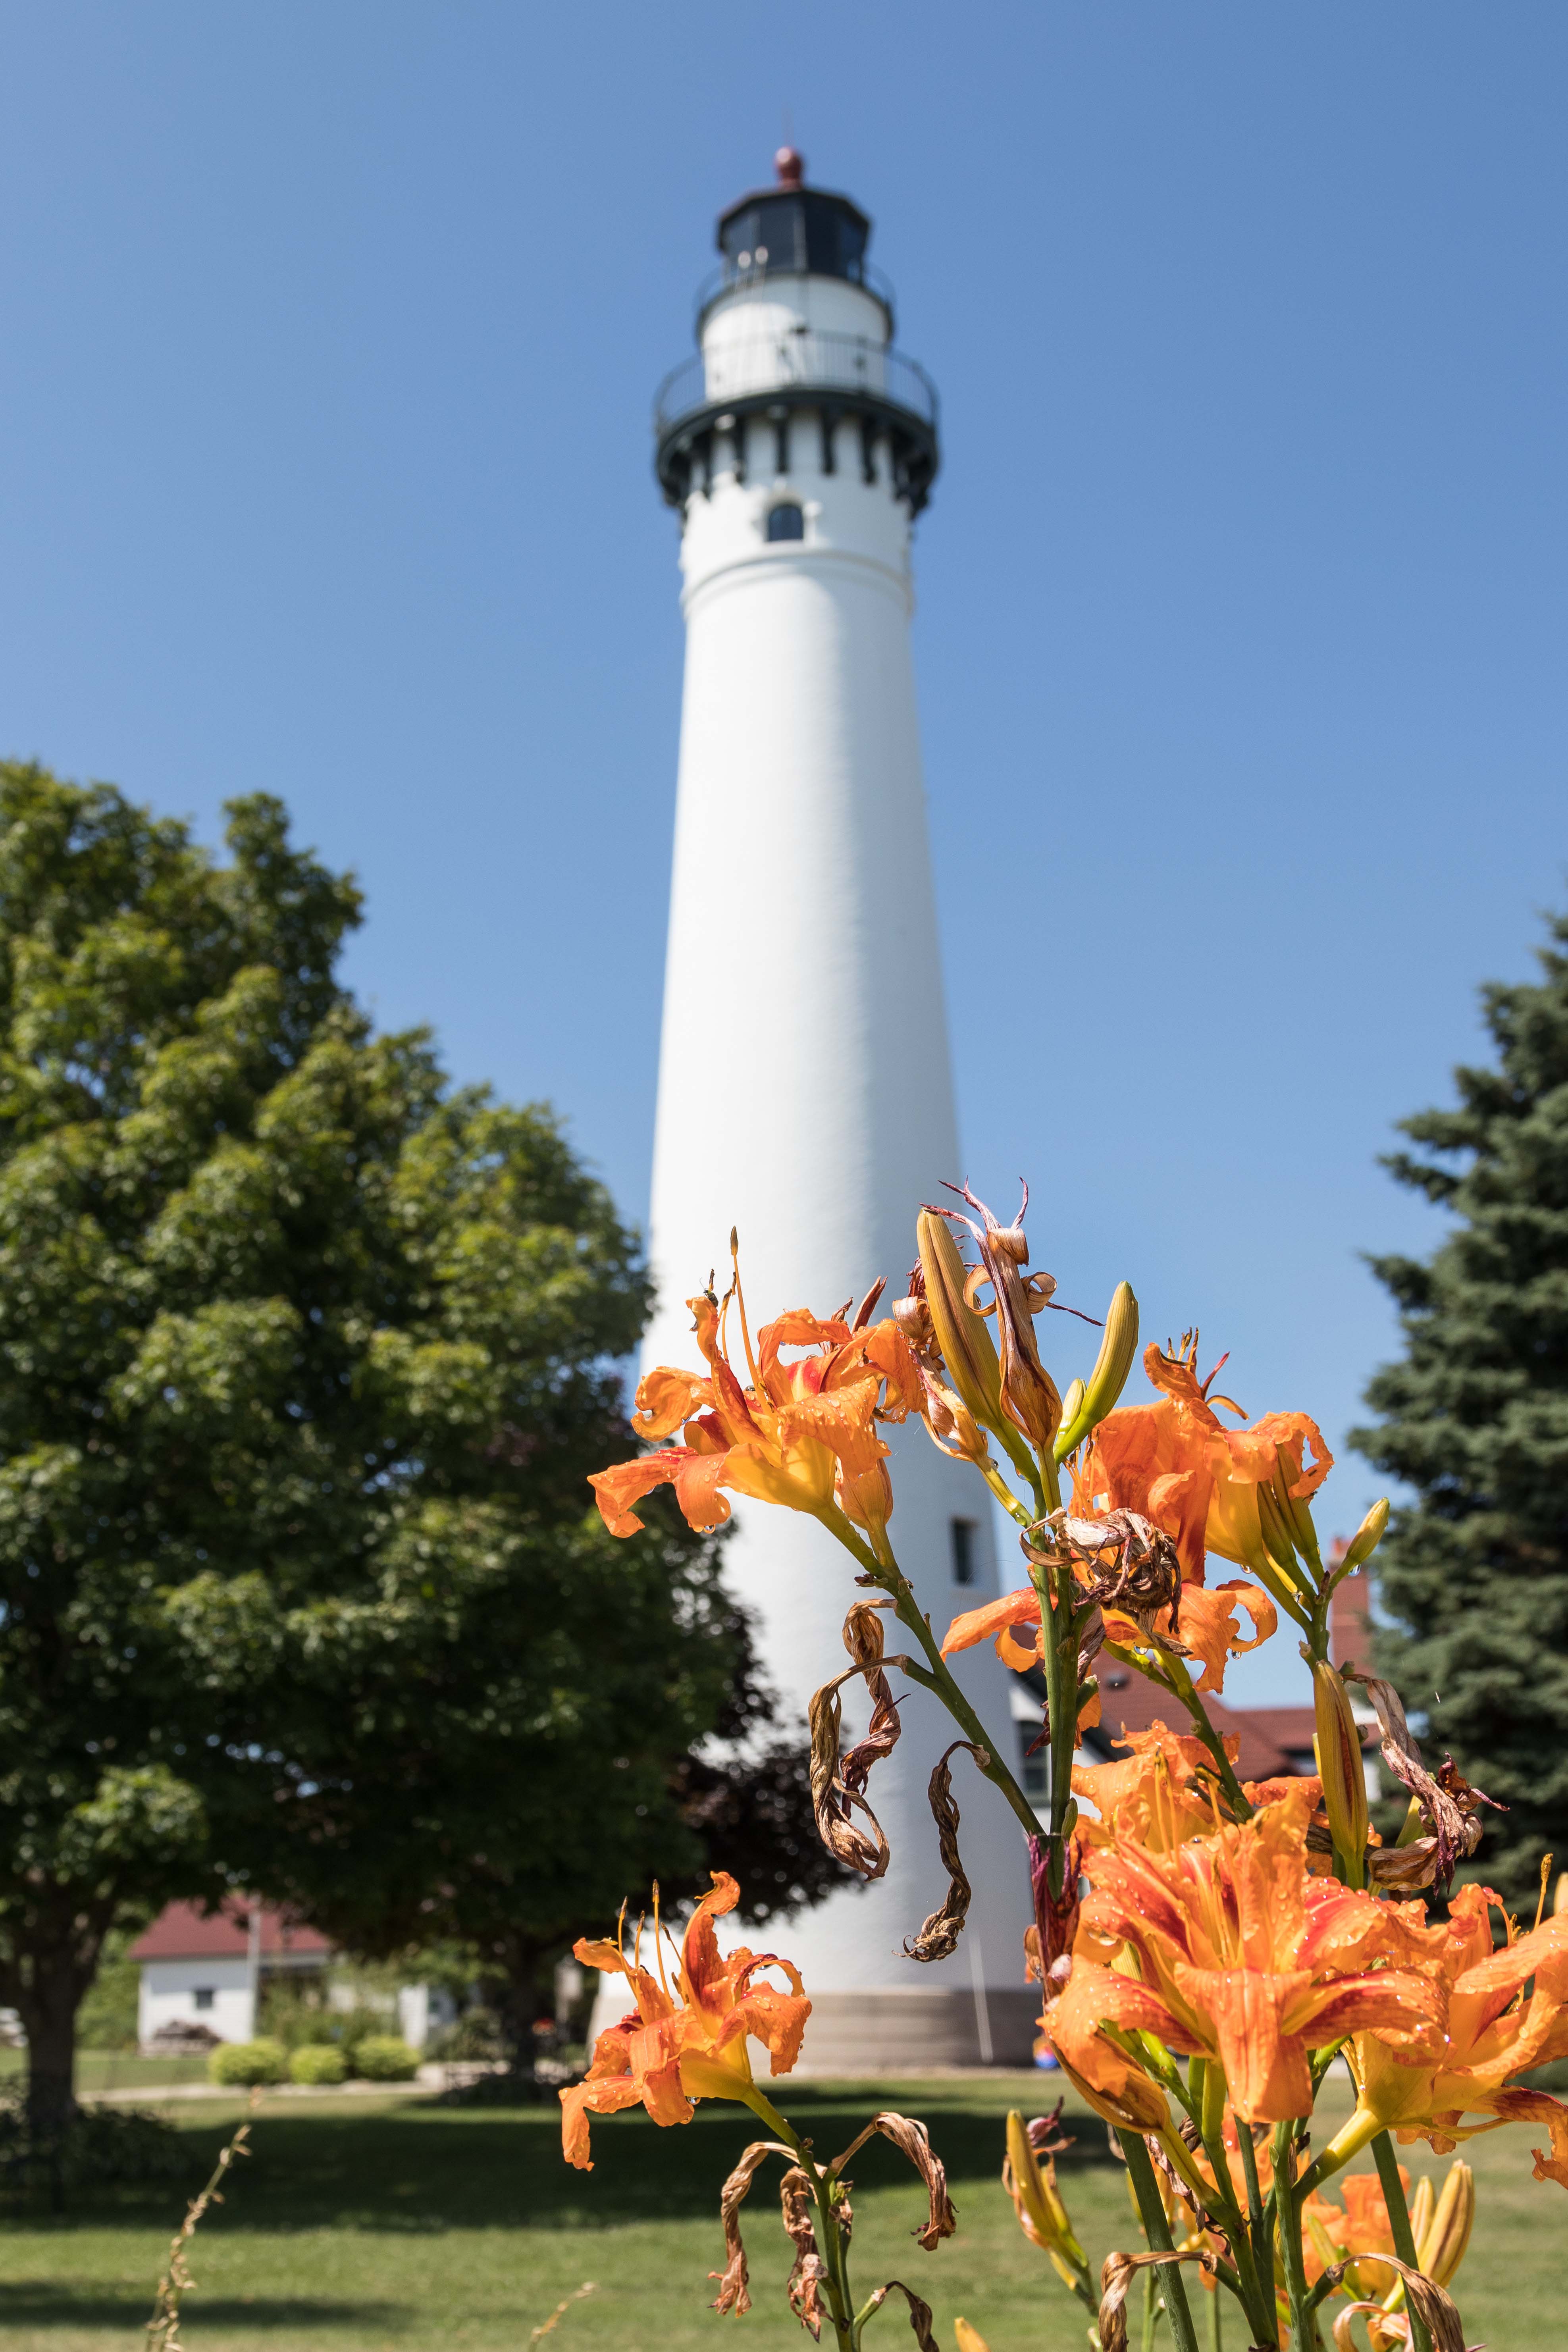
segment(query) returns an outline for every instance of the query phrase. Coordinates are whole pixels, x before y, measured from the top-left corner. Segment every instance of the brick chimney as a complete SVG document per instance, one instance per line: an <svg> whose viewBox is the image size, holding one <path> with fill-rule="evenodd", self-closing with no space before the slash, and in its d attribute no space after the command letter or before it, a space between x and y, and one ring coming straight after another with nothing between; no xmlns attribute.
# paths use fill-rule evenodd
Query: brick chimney
<svg viewBox="0 0 1568 2352"><path fill-rule="evenodd" d="M1370 1581L1364 1571L1359 1569L1338 1583L1331 1597L1330 1620L1331 1656L1337 1665L1353 1664L1365 1672L1372 1665L1372 1636L1370 1620ZM1346 1538L1339 1538L1331 1545L1328 1563L1332 1574L1349 1548Z"/></svg>

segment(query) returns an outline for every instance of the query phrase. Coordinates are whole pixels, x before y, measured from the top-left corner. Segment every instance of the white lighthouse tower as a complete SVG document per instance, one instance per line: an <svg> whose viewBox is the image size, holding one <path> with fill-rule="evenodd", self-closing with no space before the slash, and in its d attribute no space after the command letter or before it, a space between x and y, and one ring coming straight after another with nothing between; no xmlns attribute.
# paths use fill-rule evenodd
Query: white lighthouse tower
<svg viewBox="0 0 1568 2352"><path fill-rule="evenodd" d="M911 531L938 467L937 395L923 372L892 348L892 300L866 262L869 221L847 197L805 186L802 159L783 150L776 187L742 198L719 218L720 270L699 310L699 352L660 388L657 414L658 480L679 514L687 651L651 1217L658 1305L643 1365L691 1360L688 1297L725 1265L733 1224L752 1324L797 1305L828 1314L884 1274L896 1297L913 1258L916 1211L961 1172L939 955L910 642ZM933 1698L911 1686L902 1709L904 1738L868 1790L893 1849L887 1876L865 1892L848 1887L781 1934L815 2001L805 2056L817 2068L1026 2058L1038 1999L1025 1989L1022 1933L1030 1916L1024 1837L996 1792L956 1758L963 1858L975 1891L966 1937L948 1961L921 1967L901 1947L946 1889L925 1794L932 1761L956 1732ZM808 1518L738 1499L727 1573L761 1620L763 1665L792 1711L846 1663L839 1627L855 1591L849 1558ZM934 1627L999 1590L988 1497L977 1474L945 1460L916 1425L893 1436L894 1549ZM997 1739L1015 1741L1013 1679L985 1648L964 1660L969 1692Z"/></svg>

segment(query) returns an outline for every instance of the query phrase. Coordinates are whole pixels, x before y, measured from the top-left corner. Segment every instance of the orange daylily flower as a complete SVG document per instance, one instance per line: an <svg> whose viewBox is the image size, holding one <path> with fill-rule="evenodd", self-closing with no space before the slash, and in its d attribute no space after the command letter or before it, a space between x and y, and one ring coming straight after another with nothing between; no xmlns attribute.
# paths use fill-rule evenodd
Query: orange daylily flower
<svg viewBox="0 0 1568 2352"><path fill-rule="evenodd" d="M1546 2093L1510 2084L1510 2078L1568 2054L1568 1914L1559 1914L1520 1937L1491 1889L1468 1885L1453 1895L1447 1925L1429 1932L1442 1940L1436 1974L1447 1995L1447 2041L1436 2057L1389 2046L1387 2037L1373 2028L1357 2037L1354 2067L1360 2092L1356 2115L1340 2136L1392 2126L1402 2143L1424 2137L1441 2154L1459 2142L1513 2120L1543 2125L1549 2133L1550 2149L1532 2149L1535 2177L1568 2185L1568 2106ZM1496 1905L1510 1939L1494 1951L1489 1910ZM1484 2114L1488 2121L1466 2124L1469 2113Z"/></svg>
<svg viewBox="0 0 1568 2352"><path fill-rule="evenodd" d="M1207 1550L1266 1575L1271 1566L1259 1519L1258 1487L1268 1483L1298 1504L1306 1502L1327 1476L1333 1459L1314 1420L1302 1412L1267 1413L1248 1428L1227 1430L1214 1409L1220 1402L1240 1414L1229 1399L1208 1395L1215 1374L1200 1383L1195 1370L1195 1339L1173 1355L1151 1343L1142 1358L1147 1377L1162 1393L1158 1403L1118 1408L1099 1423L1075 1470L1075 1509L1091 1517L1106 1508L1131 1508L1148 1517L1176 1541L1184 1579L1202 1586Z"/></svg>
<svg viewBox="0 0 1568 2352"><path fill-rule="evenodd" d="M592 2168L588 2118L642 2104L657 2124L669 2126L691 2120L694 2100L706 2096L744 2100L752 2080L746 2040L752 2037L769 2049L771 2074L787 2074L796 2062L810 2008L798 1971L786 1959L742 1948L721 1958L712 1922L736 1906L740 1889L732 1875L714 1872L712 1891L701 1899L685 1932L676 1992L668 1986L657 1940L658 1974L643 1969L636 1949L629 1958L617 1942L579 1940L574 1948L579 1963L627 1977L636 2008L596 2039L592 2064L583 2081L561 2092L563 2154L577 2168ZM790 1982L788 1992L753 1979L768 1967L781 1970Z"/></svg>
<svg viewBox="0 0 1568 2352"><path fill-rule="evenodd" d="M1213 1785L1215 1760L1210 1751L1197 1737L1175 1733L1159 1720L1145 1732L1122 1732L1121 1743L1133 1751L1128 1759L1072 1769L1072 1792L1095 1806L1098 1819L1080 1812L1077 1832L1087 1846L1110 1846L1121 1840L1156 1853L1170 1853L1192 1837L1211 1834L1220 1824L1209 1790ZM1239 1748L1239 1738L1230 1734L1224 1742L1228 1759L1234 1766Z"/></svg>
<svg viewBox="0 0 1568 2352"><path fill-rule="evenodd" d="M1317 1790L1305 1782L1245 1823L1229 1824L1160 1855L1124 1838L1084 1856L1091 1890L1084 1904L1067 1988L1047 2014L1047 2031L1059 2056L1091 2084L1120 2084L1127 2061L1100 2029L1106 2024L1154 2032L1172 2049L1221 2062L1237 2116L1264 2123L1304 2116L1312 2109L1308 2052L1368 2027L1431 2056L1440 2045L1444 2004L1429 1973L1436 1933L1405 1917L1406 1908L1309 1875L1304 1840Z"/></svg>
<svg viewBox="0 0 1568 2352"><path fill-rule="evenodd" d="M1152 1622L1155 1634L1174 1633L1184 1650L1202 1660L1204 1671L1195 1687L1201 1692L1221 1692L1226 1660L1257 1648L1276 1632L1279 1617L1273 1601L1258 1587L1236 1579L1216 1589L1184 1583L1176 1602L1174 1628L1169 1606L1158 1612ZM1033 1587L1026 1587L952 1619L942 1643L944 1656L992 1637L997 1656L1018 1672L1044 1658L1040 1601ZM1139 1625L1108 1609L1104 1619L1108 1638L1121 1644L1138 1644L1149 1639ZM1241 1638L1237 1610L1247 1612L1253 1627L1251 1639ZM1014 1639L1014 1628L1032 1628L1033 1644L1026 1646Z"/></svg>
<svg viewBox="0 0 1568 2352"><path fill-rule="evenodd" d="M683 1439L590 1476L609 1532L626 1537L643 1526L633 1506L656 1486L669 1484L689 1525L706 1532L726 1522L731 1508L721 1488L831 1519L837 1513L874 1534L886 1525L893 1502L878 1423L900 1421L921 1402L919 1374L904 1336L891 1319L857 1328L795 1309L758 1330L754 1352L737 1282L734 1290L750 1380L743 1384L728 1360L724 1310L710 1292L689 1300L707 1372L658 1366L639 1382L633 1427L641 1437L665 1440L684 1423ZM786 1346L815 1351L787 1363L780 1353Z"/></svg>
<svg viewBox="0 0 1568 2352"><path fill-rule="evenodd" d="M1342 2205L1314 2189L1303 2202L1303 2217L1306 2226L1302 2247L1307 2282L1313 2284L1330 2264L1351 2253L1363 2256L1396 2252L1387 2204L1379 2177L1374 2174L1348 2174L1336 2183ZM1372 2261L1360 2261L1347 2274L1342 2292L1348 2295L1381 2297L1393 2286L1398 2275L1389 2265ZM1411 2177L1405 2168L1399 2167L1400 2179L1408 2199Z"/></svg>

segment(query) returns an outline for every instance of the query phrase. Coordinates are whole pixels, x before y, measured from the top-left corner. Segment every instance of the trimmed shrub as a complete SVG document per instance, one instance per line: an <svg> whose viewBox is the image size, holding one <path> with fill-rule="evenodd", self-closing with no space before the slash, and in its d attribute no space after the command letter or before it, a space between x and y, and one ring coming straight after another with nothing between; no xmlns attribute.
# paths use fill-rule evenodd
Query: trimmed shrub
<svg viewBox="0 0 1568 2352"><path fill-rule="evenodd" d="M374 2081L395 2081L409 2079L415 2075L418 2062L416 2053L405 2042L395 2036L371 2035L359 2042L354 2056L357 2072L362 2078Z"/></svg>
<svg viewBox="0 0 1568 2352"><path fill-rule="evenodd" d="M295 2084L333 2084L342 2083L347 2078L348 2067L344 2051L336 2043L305 2043L294 2049L289 2057L289 2079Z"/></svg>
<svg viewBox="0 0 1568 2352"><path fill-rule="evenodd" d="M278 2084L286 2079L289 2055L281 2042L268 2038L260 2038L247 2042L224 2043L211 2053L208 2061L209 2079L218 2084L246 2085Z"/></svg>

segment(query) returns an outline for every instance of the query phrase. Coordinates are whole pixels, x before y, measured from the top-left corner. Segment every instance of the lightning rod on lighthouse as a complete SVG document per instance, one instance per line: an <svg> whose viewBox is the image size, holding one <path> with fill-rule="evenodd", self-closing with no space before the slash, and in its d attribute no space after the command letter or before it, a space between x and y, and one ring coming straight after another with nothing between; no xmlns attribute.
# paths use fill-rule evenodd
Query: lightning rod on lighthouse
<svg viewBox="0 0 1568 2352"><path fill-rule="evenodd" d="M717 224L721 268L698 312L698 352L660 387L656 413L658 479L680 517L686 661L651 1213L658 1305L642 1366L692 1360L689 1297L726 1265L732 1225L753 1321L804 1305L826 1315L884 1274L897 1297L913 1258L916 1212L961 1173L910 656L910 536L939 467L938 397L925 373L894 348L891 295L867 261L870 221L848 197L805 185L802 159L784 149L775 186L731 205ZM853 2068L1026 2058L1038 1997L1025 1986L1022 1935L1030 1914L1022 1834L994 1790L972 1773L958 1782L963 1861L976 1891L964 1938L949 1960L921 1967L902 1948L947 1888L925 1790L951 1729L934 1697L911 1687L902 1701L903 1738L868 1791L893 1850L887 1875L865 1890L848 1885L788 1930L814 2005L805 2055L815 2067ZM761 1664L792 1715L845 1663L839 1627L855 1592L849 1559L809 1517L738 1499L725 1572L759 1620ZM889 1432L896 1506L889 1531L901 1565L936 1630L1000 1590L988 1495L913 1426ZM985 1647L957 1662L970 1696L998 1736L1017 1738L1014 1680Z"/></svg>

